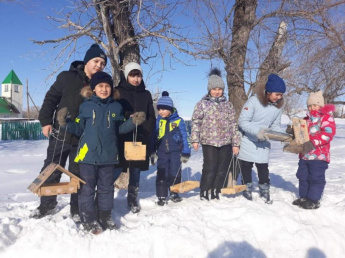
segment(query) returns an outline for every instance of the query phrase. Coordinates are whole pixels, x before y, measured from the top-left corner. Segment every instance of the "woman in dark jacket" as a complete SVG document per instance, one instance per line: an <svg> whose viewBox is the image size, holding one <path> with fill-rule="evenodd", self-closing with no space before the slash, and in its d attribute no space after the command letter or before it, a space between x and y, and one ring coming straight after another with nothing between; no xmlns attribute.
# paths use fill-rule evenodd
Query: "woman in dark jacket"
<svg viewBox="0 0 345 258"><path fill-rule="evenodd" d="M117 98L118 102L122 105L125 118L127 119L135 112L143 111L146 115L146 121L141 125L137 127L137 136L136 141L141 142L146 146L146 160L142 161L127 161L124 157L124 141L134 141L134 136L133 132L128 133L119 137L119 151L120 163L118 166L122 171L126 171L129 167L129 180L127 201L129 207L134 214L140 211L137 201L137 196L139 188L140 176L140 171L145 171L149 169L150 141L155 125L155 115L151 93L146 88L143 79L143 74L141 66L137 63L131 62L125 66L124 74L117 88L118 97ZM119 173L116 174L115 179L118 177Z"/></svg>

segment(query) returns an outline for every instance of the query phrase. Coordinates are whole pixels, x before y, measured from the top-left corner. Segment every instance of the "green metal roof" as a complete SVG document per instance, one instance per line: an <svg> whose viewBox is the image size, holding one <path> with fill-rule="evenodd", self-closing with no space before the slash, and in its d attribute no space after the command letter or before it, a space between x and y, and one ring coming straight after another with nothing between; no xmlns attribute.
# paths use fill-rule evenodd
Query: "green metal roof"
<svg viewBox="0 0 345 258"><path fill-rule="evenodd" d="M16 74L13 70L11 70L7 77L6 77L2 83L3 84L12 84L23 85Z"/></svg>
<svg viewBox="0 0 345 258"><path fill-rule="evenodd" d="M15 113L19 114L20 113L16 107L12 104L5 99L7 98L1 97L0 98L0 114L10 114Z"/></svg>

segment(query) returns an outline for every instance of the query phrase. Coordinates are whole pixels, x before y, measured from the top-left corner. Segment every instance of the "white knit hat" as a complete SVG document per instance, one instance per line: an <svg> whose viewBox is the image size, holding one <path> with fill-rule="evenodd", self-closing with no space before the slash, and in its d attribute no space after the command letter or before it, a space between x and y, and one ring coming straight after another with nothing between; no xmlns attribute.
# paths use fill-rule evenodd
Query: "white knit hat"
<svg viewBox="0 0 345 258"><path fill-rule="evenodd" d="M317 92L311 92L307 100L307 106L314 105L312 104L317 105L323 107L324 105L324 100L322 91L321 90Z"/></svg>
<svg viewBox="0 0 345 258"><path fill-rule="evenodd" d="M140 64L133 62L128 63L125 67L124 72L125 78L127 81L128 74L133 70L138 70L142 73L140 74L143 75L142 66L141 68Z"/></svg>

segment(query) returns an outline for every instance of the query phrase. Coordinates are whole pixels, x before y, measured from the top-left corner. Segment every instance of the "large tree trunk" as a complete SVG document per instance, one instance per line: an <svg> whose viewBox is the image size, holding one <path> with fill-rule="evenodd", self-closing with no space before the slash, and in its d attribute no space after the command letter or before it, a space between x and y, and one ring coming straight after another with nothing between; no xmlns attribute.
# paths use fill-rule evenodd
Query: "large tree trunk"
<svg viewBox="0 0 345 258"><path fill-rule="evenodd" d="M131 13L131 8L133 8L128 1L110 1L94 0L94 3L96 3L98 18L103 27L105 33L109 43L108 55L111 62L111 68L113 73L114 85L118 84L120 80L121 67L123 69L126 64L130 62L135 62L140 63L140 51L139 46L135 38L135 34L130 15Z"/></svg>
<svg viewBox="0 0 345 258"><path fill-rule="evenodd" d="M239 116L242 107L247 99L244 86L244 66L247 50L247 46L250 34L253 28L254 23L256 19L257 0L236 0L236 4L235 8L233 26L231 47L229 56L226 61L227 81L228 87L229 99L234 105L237 117Z"/></svg>

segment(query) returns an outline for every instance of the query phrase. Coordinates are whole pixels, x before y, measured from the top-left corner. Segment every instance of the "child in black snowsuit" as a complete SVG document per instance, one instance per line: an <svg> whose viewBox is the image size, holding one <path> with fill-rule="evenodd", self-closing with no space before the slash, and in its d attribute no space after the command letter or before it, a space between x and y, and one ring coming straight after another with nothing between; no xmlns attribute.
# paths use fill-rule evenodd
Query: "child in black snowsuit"
<svg viewBox="0 0 345 258"><path fill-rule="evenodd" d="M113 89L113 84L111 76L103 72L97 72L92 77L90 81L90 86L83 87L82 94L86 98L84 102L80 107L79 115L74 122L68 121L67 126L67 131L80 137L79 147L75 162L79 163L80 169L80 177L87 183L82 185L78 195L78 202L81 221L85 230L96 234L106 229L115 229L115 224L111 217L111 211L113 207L113 197L114 193L113 178L114 165L119 163L118 152L118 135L124 133L131 131L135 128L135 124L141 124L145 119L144 111L135 113L125 123L121 105L113 99L112 95ZM63 125L64 116L59 113L59 123ZM95 190L97 186L97 208L95 202Z"/></svg>
<svg viewBox="0 0 345 258"><path fill-rule="evenodd" d="M190 157L191 149L189 141L185 122L178 114L176 109L174 109L173 104L168 92L164 91L161 98L157 101L157 108L159 116L157 117L154 138L155 141L154 146L154 150L151 156L153 158L158 157L157 165L156 194L159 199L157 203L158 205L162 206L166 203L166 199L168 195L168 188L174 184L177 184L181 182L181 162L186 163ZM183 199L175 192L170 192L170 199L174 202L179 202Z"/></svg>

